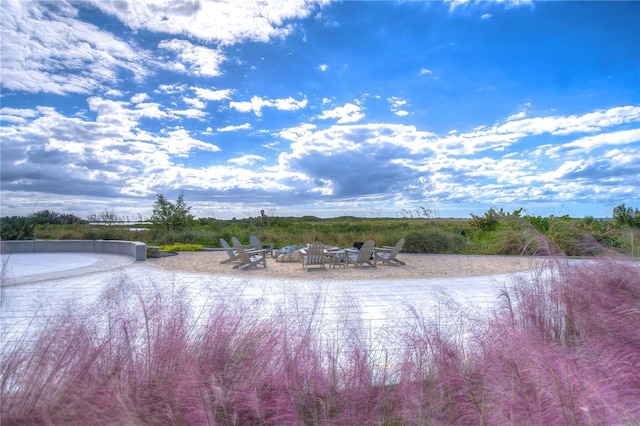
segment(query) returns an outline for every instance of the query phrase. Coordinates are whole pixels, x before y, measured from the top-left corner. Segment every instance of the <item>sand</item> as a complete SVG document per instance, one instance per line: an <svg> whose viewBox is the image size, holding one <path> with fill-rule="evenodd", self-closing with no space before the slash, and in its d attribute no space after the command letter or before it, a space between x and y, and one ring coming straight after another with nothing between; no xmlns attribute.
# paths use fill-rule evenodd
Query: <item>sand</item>
<svg viewBox="0 0 640 426"><path fill-rule="evenodd" d="M160 258L150 258L145 262L148 266L168 270L204 273L216 275L237 275L258 277L297 279L348 280L375 279L405 279L491 275L515 272L531 269L542 263L544 258L520 256L451 255L419 254L399 254L397 258L407 265L393 266L379 264L377 268L368 267L360 268L350 265L346 268L331 268L328 264L325 270L315 267L308 271L302 267L302 263L279 263L267 255L267 268L259 266L244 270L233 268L238 262L221 264L221 261L229 258L225 251L202 251L200 252L180 252L178 255Z"/></svg>

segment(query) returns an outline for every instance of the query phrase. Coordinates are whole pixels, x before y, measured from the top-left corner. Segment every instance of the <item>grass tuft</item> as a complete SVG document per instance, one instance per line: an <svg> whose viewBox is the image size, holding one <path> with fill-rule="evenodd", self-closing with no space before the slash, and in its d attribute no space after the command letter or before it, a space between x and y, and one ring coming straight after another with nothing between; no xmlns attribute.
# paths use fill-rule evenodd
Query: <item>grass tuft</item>
<svg viewBox="0 0 640 426"><path fill-rule="evenodd" d="M392 346L381 347L368 340L355 305L339 320L324 318L321 299L310 308L288 306L268 311L258 305L221 298L196 311L189 298L176 290L144 290L125 279L111 286L90 310L73 308L61 313L46 326L33 331L34 336L3 349L0 391L2 425L59 424L213 424L228 425L371 424L402 425L443 424L636 424L640 423L640 276L638 264L611 256L580 263L560 260L506 285L491 316L443 301L436 314L413 307L407 308L412 318Z"/></svg>

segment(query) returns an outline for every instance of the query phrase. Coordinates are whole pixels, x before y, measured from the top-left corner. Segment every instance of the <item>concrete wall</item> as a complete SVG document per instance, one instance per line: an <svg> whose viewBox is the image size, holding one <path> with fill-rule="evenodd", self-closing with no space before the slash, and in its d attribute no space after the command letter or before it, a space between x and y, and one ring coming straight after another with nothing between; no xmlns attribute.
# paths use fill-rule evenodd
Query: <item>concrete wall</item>
<svg viewBox="0 0 640 426"><path fill-rule="evenodd" d="M40 253L63 252L93 252L128 255L135 257L137 261L142 260L146 260L146 244L141 242L110 240L29 240L27 241L2 241L0 245L0 251L2 254L19 253Z"/></svg>

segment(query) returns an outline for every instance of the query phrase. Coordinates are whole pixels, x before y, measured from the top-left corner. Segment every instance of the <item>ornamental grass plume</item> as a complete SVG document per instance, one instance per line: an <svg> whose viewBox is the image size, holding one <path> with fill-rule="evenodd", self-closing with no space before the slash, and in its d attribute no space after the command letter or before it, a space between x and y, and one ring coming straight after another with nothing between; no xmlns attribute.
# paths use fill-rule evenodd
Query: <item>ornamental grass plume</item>
<svg viewBox="0 0 640 426"><path fill-rule="evenodd" d="M464 424L640 424L640 267L627 259L604 257L587 261L559 261L508 283L491 314L442 301L436 313L420 306L408 307L406 327L385 344L369 339L355 301L346 301L337 319L326 314L323 296L300 295L292 304L275 308L218 295L198 305L184 293L171 288L144 288L125 279L110 286L95 306L68 308L43 327L34 328L27 337L1 349L1 425L79 424L293 425L399 424L414 425Z"/></svg>

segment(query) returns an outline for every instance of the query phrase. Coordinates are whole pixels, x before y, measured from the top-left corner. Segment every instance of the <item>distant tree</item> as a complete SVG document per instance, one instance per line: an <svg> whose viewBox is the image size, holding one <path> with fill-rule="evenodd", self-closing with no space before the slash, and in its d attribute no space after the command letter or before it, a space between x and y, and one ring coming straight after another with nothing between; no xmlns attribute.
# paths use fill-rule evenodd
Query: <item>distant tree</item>
<svg viewBox="0 0 640 426"><path fill-rule="evenodd" d="M186 205L182 191L174 204L169 201L161 194L157 194L157 199L153 207L153 213L151 219L154 226L165 230L173 230L185 227L189 225L194 220L194 216L190 214L191 207Z"/></svg>
<svg viewBox="0 0 640 426"><path fill-rule="evenodd" d="M32 223L36 225L43 224L55 224L53 225L80 223L84 222L81 218L72 214L61 214L61 213L49 210L40 210L42 211L35 212L28 216L28 218Z"/></svg>
<svg viewBox="0 0 640 426"><path fill-rule="evenodd" d="M628 226L638 228L640 228L640 210L625 206L625 204L622 204L613 208L613 218L616 224L622 226Z"/></svg>
<svg viewBox="0 0 640 426"><path fill-rule="evenodd" d="M33 239L34 235L34 223L29 218L20 216L14 216L10 217L4 217L0 218L0 240L22 240Z"/></svg>

